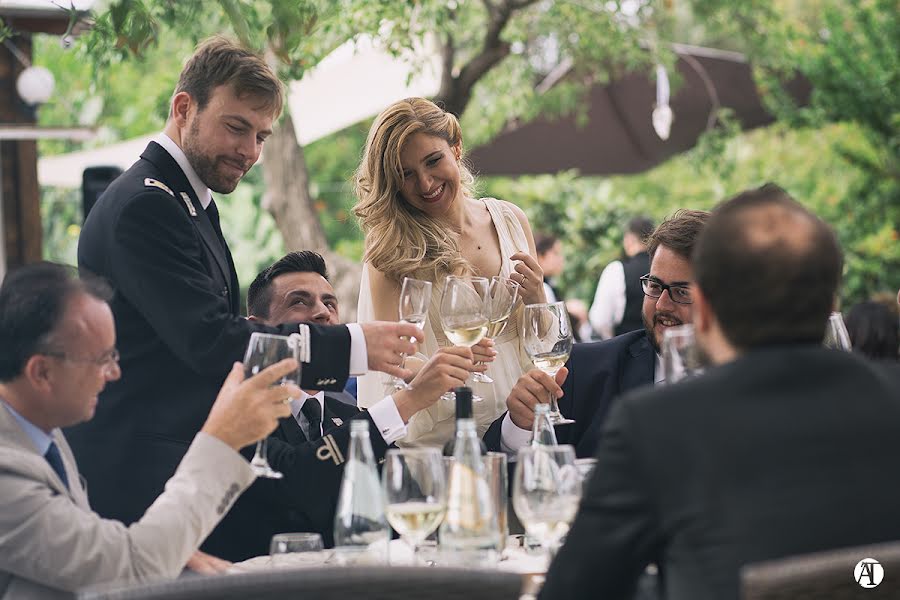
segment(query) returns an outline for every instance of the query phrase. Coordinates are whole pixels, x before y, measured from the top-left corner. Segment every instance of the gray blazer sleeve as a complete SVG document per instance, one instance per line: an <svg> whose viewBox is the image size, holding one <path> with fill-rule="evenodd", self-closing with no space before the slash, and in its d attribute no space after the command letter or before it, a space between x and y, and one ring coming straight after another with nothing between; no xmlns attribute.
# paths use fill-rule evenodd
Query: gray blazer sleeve
<svg viewBox="0 0 900 600"><path fill-rule="evenodd" d="M132 582L176 576L199 545L226 513L240 493L255 479L246 460L218 439L200 432L162 493L139 521L127 528L119 522L105 519L76 505L67 495L57 493L48 483L42 458L36 455L0 456L0 487L3 491L4 505L0 513L0 575L7 575L9 585L36 583L62 590L73 591L84 586L111 581Z"/></svg>

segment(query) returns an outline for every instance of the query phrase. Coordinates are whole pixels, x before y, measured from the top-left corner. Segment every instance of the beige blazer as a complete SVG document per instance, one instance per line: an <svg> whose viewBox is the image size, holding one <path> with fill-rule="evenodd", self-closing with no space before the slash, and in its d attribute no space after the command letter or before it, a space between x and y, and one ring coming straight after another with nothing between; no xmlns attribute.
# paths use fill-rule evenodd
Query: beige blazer
<svg viewBox="0 0 900 600"><path fill-rule="evenodd" d="M56 432L54 437L62 456L71 490L67 489L6 408L0 404L0 575L0 600L67 598L81 587L108 582L137 582L177 576L189 558L254 478L247 462L242 456L216 438L202 433L198 434L165 489L140 520L127 528L120 522L104 519L91 511L73 455L62 433Z"/></svg>

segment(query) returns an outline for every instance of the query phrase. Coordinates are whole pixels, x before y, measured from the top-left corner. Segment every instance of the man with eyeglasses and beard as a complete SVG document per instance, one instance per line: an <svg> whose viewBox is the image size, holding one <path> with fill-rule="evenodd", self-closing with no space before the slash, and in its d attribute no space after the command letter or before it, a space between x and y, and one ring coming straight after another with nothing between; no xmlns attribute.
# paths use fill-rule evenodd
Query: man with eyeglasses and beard
<svg viewBox="0 0 900 600"><path fill-rule="evenodd" d="M604 420L614 400L628 390L662 381L662 372L659 359L660 347L664 333L668 328L691 323L691 310L693 275L690 258L695 243L709 216L707 211L681 209L661 223L648 238L648 251L651 257L650 272L640 279L644 295L642 310L644 330L629 332L605 341L574 345L569 361L553 378L539 369L532 369L521 377L507 399L508 412L494 422L483 438L489 449L513 454L530 442L535 407L538 402L547 402L548 394L556 394L562 414L575 420L574 424L556 428L558 443L574 445L579 458L593 456Z"/></svg>

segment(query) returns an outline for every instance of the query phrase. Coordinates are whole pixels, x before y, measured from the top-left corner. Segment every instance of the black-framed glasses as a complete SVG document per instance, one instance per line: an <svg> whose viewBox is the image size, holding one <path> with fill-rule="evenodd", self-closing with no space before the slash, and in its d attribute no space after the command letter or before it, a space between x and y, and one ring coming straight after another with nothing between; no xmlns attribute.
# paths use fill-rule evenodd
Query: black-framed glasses
<svg viewBox="0 0 900 600"><path fill-rule="evenodd" d="M54 351L50 350L39 353L72 362L81 363L93 364L102 368L106 368L118 363L120 358L120 353L115 347L113 349L96 358L87 358L75 357L61 351Z"/></svg>
<svg viewBox="0 0 900 600"><path fill-rule="evenodd" d="M660 298L663 292L668 290L671 300L676 303L683 304L692 304L692 293L689 285L677 284L669 285L654 277L649 274L640 277L643 293L647 296L653 298Z"/></svg>

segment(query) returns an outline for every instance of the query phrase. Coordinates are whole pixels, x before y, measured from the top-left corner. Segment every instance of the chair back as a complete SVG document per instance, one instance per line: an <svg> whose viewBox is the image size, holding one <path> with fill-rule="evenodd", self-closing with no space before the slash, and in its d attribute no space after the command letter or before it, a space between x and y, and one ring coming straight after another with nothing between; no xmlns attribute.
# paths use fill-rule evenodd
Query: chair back
<svg viewBox="0 0 900 600"><path fill-rule="evenodd" d="M185 577L171 581L124 586L120 585L106 586L88 589L79 593L78 598L83 600L243 600L250 598L257 600L283 600L287 598L307 598L317 600L346 600L350 598L364 598L371 600L518 600L522 587L521 575L506 572L435 567L323 567L314 569L283 569L239 574Z"/></svg>
<svg viewBox="0 0 900 600"><path fill-rule="evenodd" d="M900 598L900 542L890 542L794 556L747 565L741 569L741 600L834 600ZM864 559L874 559L880 566L883 579L876 587L868 587L872 581L870 574L877 576L878 567L874 565L865 565L856 573L857 564Z"/></svg>

